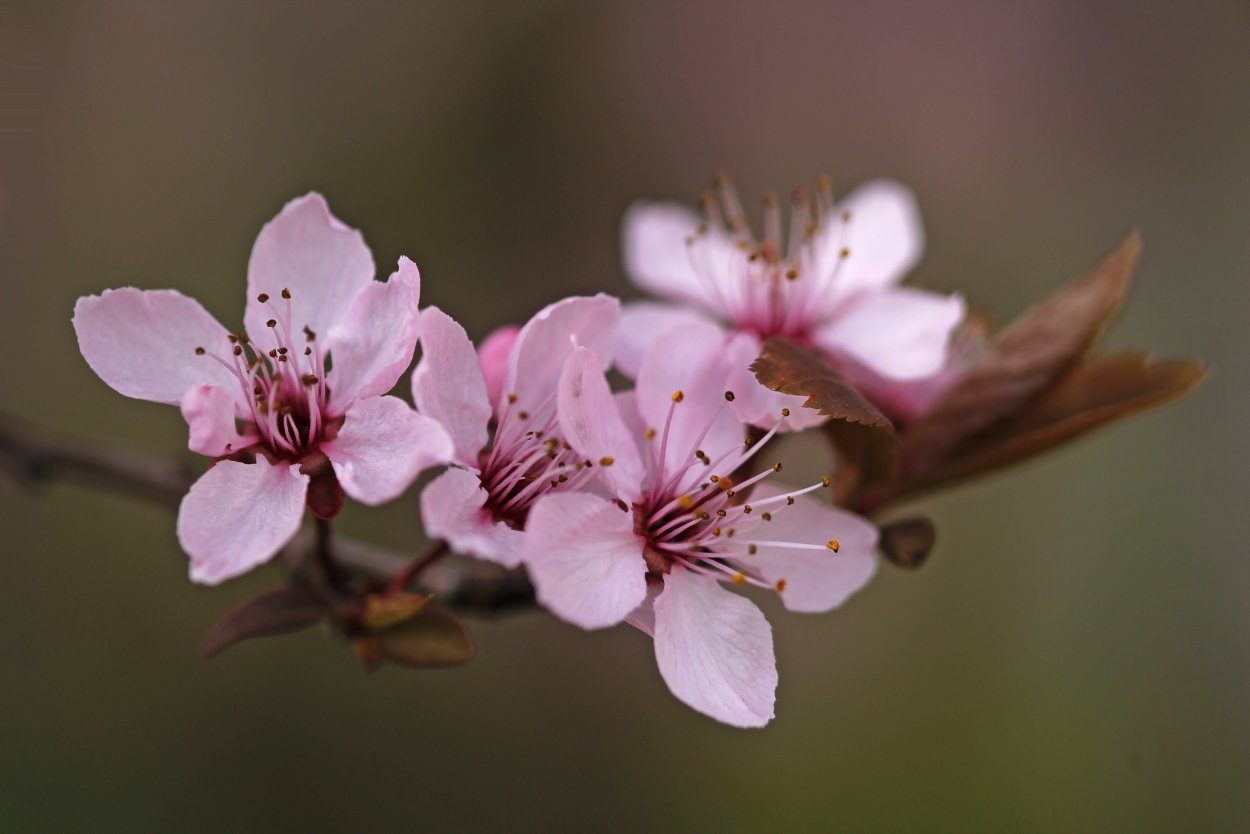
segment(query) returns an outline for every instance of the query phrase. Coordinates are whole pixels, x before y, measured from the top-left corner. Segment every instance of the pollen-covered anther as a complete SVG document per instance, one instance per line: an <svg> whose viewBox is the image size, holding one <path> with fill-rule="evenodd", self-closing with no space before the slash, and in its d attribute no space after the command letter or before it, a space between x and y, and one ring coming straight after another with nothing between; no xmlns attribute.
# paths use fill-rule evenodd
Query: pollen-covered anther
<svg viewBox="0 0 1250 834"><path fill-rule="evenodd" d="M781 408L781 415L782 417L786 417L790 416L791 411L787 408L783 408L782 410Z"/></svg>
<svg viewBox="0 0 1250 834"><path fill-rule="evenodd" d="M289 300L292 298L290 290L287 288L283 288L281 292L282 299Z"/></svg>
<svg viewBox="0 0 1250 834"><path fill-rule="evenodd" d="M748 515L752 513L753 509L750 505L743 505L743 513Z"/></svg>
<svg viewBox="0 0 1250 834"><path fill-rule="evenodd" d="M725 509L717 509L716 513L718 517L722 518L726 517L727 513Z"/></svg>
<svg viewBox="0 0 1250 834"><path fill-rule="evenodd" d="M695 499L690 494L683 494L678 500L678 505L684 509L688 509L692 507Z"/></svg>
<svg viewBox="0 0 1250 834"><path fill-rule="evenodd" d="M232 351L234 356L241 356L244 351L242 345L235 345Z"/></svg>
<svg viewBox="0 0 1250 834"><path fill-rule="evenodd" d="M710 514L705 511L699 511L695 513L696 517L702 520L710 520Z"/></svg>
<svg viewBox="0 0 1250 834"><path fill-rule="evenodd" d="M839 552L840 548L840 542L836 539L831 539L826 543L826 547L834 552Z"/></svg>
<svg viewBox="0 0 1250 834"><path fill-rule="evenodd" d="M507 400L509 404L514 404L518 401L518 396L514 393L507 394Z"/></svg>
<svg viewBox="0 0 1250 834"><path fill-rule="evenodd" d="M656 434L656 430L653 428L647 428L644 433L644 438L647 440L651 440L655 438Z"/></svg>
<svg viewBox="0 0 1250 834"><path fill-rule="evenodd" d="M719 537L721 534L721 527L713 527L710 534L714 537Z"/></svg>
<svg viewBox="0 0 1250 834"><path fill-rule="evenodd" d="M822 476L821 480L822 486L828 488L831 484L831 479L827 476Z"/></svg>
<svg viewBox="0 0 1250 834"><path fill-rule="evenodd" d="M308 386L315 385L318 381L318 377L314 374L309 373L301 376L301 380L303 384Z"/></svg>
<svg viewBox="0 0 1250 834"><path fill-rule="evenodd" d="M614 463L614 458L611 456L604 456L600 458L599 463L600 465L605 467L610 466Z"/></svg>
<svg viewBox="0 0 1250 834"><path fill-rule="evenodd" d="M260 293L257 297L257 301L262 304L267 303L269 299L269 295L266 293Z"/></svg>
<svg viewBox="0 0 1250 834"><path fill-rule="evenodd" d="M768 512L764 512L761 516L762 520L767 522L772 520L772 515Z"/></svg>
<svg viewBox="0 0 1250 834"><path fill-rule="evenodd" d="M777 462L772 466L773 472L781 472L783 467L781 462Z"/></svg>
<svg viewBox="0 0 1250 834"><path fill-rule="evenodd" d="M675 403L681 403L684 399L684 392L679 389L674 392L671 396L671 400Z"/></svg>
<svg viewBox="0 0 1250 834"><path fill-rule="evenodd" d="M787 586L787 582L783 577L782 579L778 579L774 586L775 590L779 593L783 593Z"/></svg>
<svg viewBox="0 0 1250 834"><path fill-rule="evenodd" d="M741 585L745 584L746 580L746 575L740 572L735 572L731 577L732 583L736 585Z"/></svg>
<svg viewBox="0 0 1250 834"><path fill-rule="evenodd" d="M266 321L266 326L270 328L276 328L277 324L276 319L270 319Z"/></svg>
<svg viewBox="0 0 1250 834"><path fill-rule="evenodd" d="M847 259L850 255L850 249L845 247L840 250L839 255L842 259Z"/></svg>

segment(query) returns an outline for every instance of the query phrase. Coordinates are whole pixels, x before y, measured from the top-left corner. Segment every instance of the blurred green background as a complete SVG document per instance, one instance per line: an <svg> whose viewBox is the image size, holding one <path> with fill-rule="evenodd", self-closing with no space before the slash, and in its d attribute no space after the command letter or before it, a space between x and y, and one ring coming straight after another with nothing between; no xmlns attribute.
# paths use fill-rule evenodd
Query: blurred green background
<svg viewBox="0 0 1250 834"><path fill-rule="evenodd" d="M240 320L246 259L256 232L290 198L315 188L368 239L383 270L407 253L423 269L425 302L443 306L479 336L565 294L605 290L632 297L618 259L618 218L635 196L694 198L716 168L732 171L744 196L793 186L826 169L842 192L869 176L892 175L918 190L930 242L917 281L963 293L1004 320L1091 264L1133 225L1143 229L1147 250L1132 303L1110 341L1209 360L1216 375L1191 398L1024 467L923 503L940 523L939 551L919 573L884 568L868 589L832 616L787 615L771 603L781 674L777 720L765 732L736 732L698 716L666 694L646 640L628 628L588 635L536 612L475 624L478 661L458 671L362 673L344 646L318 632L244 645L211 662L198 656L199 637L220 611L275 579L272 568L214 589L191 586L169 512L122 497L61 485L31 495L1 480L0 829L7 831L1131 831L1250 831L1250 594L1246 324L1250 301L1250 5L1243 3L640 3L0 2L0 408L69 434L160 453L183 449L185 429L175 410L113 395L79 358L68 319L76 296L114 286L179 287L230 324ZM384 544L413 547L419 535L415 491L398 505L346 515L346 530Z"/></svg>

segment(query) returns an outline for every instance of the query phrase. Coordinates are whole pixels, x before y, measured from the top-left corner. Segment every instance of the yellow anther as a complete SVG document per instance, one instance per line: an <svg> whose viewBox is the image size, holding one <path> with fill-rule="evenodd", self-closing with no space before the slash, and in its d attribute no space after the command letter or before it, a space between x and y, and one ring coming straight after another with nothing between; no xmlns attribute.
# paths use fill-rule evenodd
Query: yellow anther
<svg viewBox="0 0 1250 834"><path fill-rule="evenodd" d="M512 404L516 403L518 398L515 393L511 393L507 395L508 404Z"/></svg>
<svg viewBox="0 0 1250 834"><path fill-rule="evenodd" d="M672 394L671 399L674 403L681 403L684 399L684 392L679 389Z"/></svg>
<svg viewBox="0 0 1250 834"><path fill-rule="evenodd" d="M850 254L850 249L845 247L841 249L839 254L842 259L848 258Z"/></svg>
<svg viewBox="0 0 1250 834"><path fill-rule="evenodd" d="M773 472L778 472L782 471L782 462L777 462L772 466Z"/></svg>
<svg viewBox="0 0 1250 834"><path fill-rule="evenodd" d="M744 574L740 572L735 572L731 577L731 581L736 585L742 585L746 583L746 578Z"/></svg>
<svg viewBox="0 0 1250 834"><path fill-rule="evenodd" d="M826 547L835 552L839 552L840 548L840 544L837 539L831 539L826 543Z"/></svg>
<svg viewBox="0 0 1250 834"><path fill-rule="evenodd" d="M721 534L721 529L718 527L713 527L711 533L713 537L719 537Z"/></svg>
<svg viewBox="0 0 1250 834"><path fill-rule="evenodd" d="M614 462L614 458L610 456L605 456L600 458L599 462L601 466L611 466Z"/></svg>
<svg viewBox="0 0 1250 834"><path fill-rule="evenodd" d="M828 488L831 484L831 479L827 476L822 476L821 480L822 486Z"/></svg>
<svg viewBox="0 0 1250 834"><path fill-rule="evenodd" d="M656 430L652 428L648 428L644 433L645 440L651 440L655 438L656 434Z"/></svg>
<svg viewBox="0 0 1250 834"><path fill-rule="evenodd" d="M777 592L782 593L786 590L787 582L784 578L777 580L774 586Z"/></svg>
<svg viewBox="0 0 1250 834"><path fill-rule="evenodd" d="M790 416L790 410L787 408L783 408L781 411L781 415L782 417L786 417Z"/></svg>
<svg viewBox="0 0 1250 834"><path fill-rule="evenodd" d="M744 504L743 509L744 514L748 514L748 515L752 513L752 507L749 505L745 505Z"/></svg>
<svg viewBox="0 0 1250 834"><path fill-rule="evenodd" d="M694 505L694 499L691 495L687 494L679 497L678 504L682 509L688 509Z"/></svg>

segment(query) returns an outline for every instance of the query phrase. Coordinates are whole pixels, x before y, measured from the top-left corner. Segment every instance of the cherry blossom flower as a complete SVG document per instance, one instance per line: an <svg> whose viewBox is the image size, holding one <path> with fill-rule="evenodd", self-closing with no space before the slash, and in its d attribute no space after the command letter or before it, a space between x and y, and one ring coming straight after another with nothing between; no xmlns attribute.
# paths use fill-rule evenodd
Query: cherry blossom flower
<svg viewBox="0 0 1250 834"><path fill-rule="evenodd" d="M592 468L559 436L555 395L564 363L579 344L608 357L619 314L619 302L608 296L566 298L543 309L518 331L507 327L486 340L479 356L461 325L435 306L422 313L422 357L412 375L413 397L419 411L441 423L454 441L453 466L423 489L421 500L422 519L428 535L446 540L456 550L513 567L521 562L522 527L530 507L542 494L575 490L594 479Z"/></svg>
<svg viewBox="0 0 1250 834"><path fill-rule="evenodd" d="M625 306L616 361L627 374L635 371L645 349L655 338L705 316L728 325L728 350L753 360L763 340L777 335L820 350L867 394L879 389L895 413L905 417L922 406L947 364L950 338L965 313L964 300L898 285L920 258L924 236L913 196L902 185L887 181L867 182L836 206L826 179L819 180L810 194L802 190L794 194L787 241L783 244L782 212L776 196L766 197L763 240L754 239L735 191L727 178L717 177L718 197L704 196L704 217L675 204L639 202L629 209L623 223L624 262L633 282L678 305L645 302ZM777 407L797 407L784 394L756 394L737 407L741 418L764 427ZM819 416L796 411L792 429L819 423Z"/></svg>
<svg viewBox="0 0 1250 834"><path fill-rule="evenodd" d="M377 505L397 498L423 469L450 459L451 438L434 420L417 414L400 399L386 395L410 364L418 337L420 278L415 264L403 257L387 283L375 282L373 258L360 233L335 219L321 195L311 194L290 202L258 235L248 266L245 331L230 333L196 301L173 290L118 289L78 299L73 320L83 357L104 382L126 396L179 406L189 426L189 449L217 460L182 499L177 522L178 539L191 558L191 580L214 585L268 561L298 530L306 503L324 518L337 514L344 493L366 504Z"/></svg>
<svg viewBox="0 0 1250 834"><path fill-rule="evenodd" d="M776 590L787 608L798 611L829 611L866 583L875 570L876 528L865 520L806 496L829 485L828 479L794 491L765 483L782 468L780 462L753 476L734 476L793 415L780 411L768 433L753 444L731 406L737 397L721 388L724 341L714 325L695 324L662 338L640 363L635 392L612 395L594 352L579 347L565 366L558 392L559 423L573 451L593 462L612 498L587 490L551 493L538 499L530 511L524 539L524 557L540 601L555 614L585 629L603 628L627 620L654 638L658 669L673 693L692 708L733 726L758 727L772 719L777 674L769 625L754 603L722 587L721 582Z"/></svg>

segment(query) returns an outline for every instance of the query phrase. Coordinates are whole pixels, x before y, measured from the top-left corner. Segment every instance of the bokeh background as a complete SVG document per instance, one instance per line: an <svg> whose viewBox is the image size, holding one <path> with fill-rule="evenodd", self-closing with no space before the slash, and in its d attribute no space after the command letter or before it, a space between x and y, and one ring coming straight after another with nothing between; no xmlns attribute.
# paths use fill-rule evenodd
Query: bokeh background
<svg viewBox="0 0 1250 834"><path fill-rule="evenodd" d="M1110 341L1209 360L1215 376L1191 398L1015 470L921 504L940 522L940 549L919 573L884 568L868 589L832 616L787 615L771 603L781 672L777 721L764 732L734 732L692 713L665 692L646 640L627 628L587 635L535 611L476 624L478 660L457 671L362 673L345 647L318 631L242 646L211 662L198 656L198 639L220 611L274 580L272 568L214 589L189 585L169 512L126 498L58 484L33 495L0 480L0 829L7 831L1188 831L1250 829L1250 580L1246 324L1250 301L1250 7L1244 3L328 2L7 2L0 5L0 407L63 433L153 452L178 452L186 431L174 410L114 396L79 358L68 319L76 296L115 286L180 287L229 323L240 318L246 258L257 230L290 198L316 188L345 221L362 229L383 269L407 253L422 266L425 302L444 306L479 336L565 294L606 290L631 298L618 257L618 218L636 196L694 199L715 169L731 170L745 196L790 187L826 170L842 192L870 176L892 175L917 189L930 241L916 281L965 295L1003 320L1088 266L1134 225L1145 232L1146 254L1132 303ZM346 515L348 532L402 548L419 542L415 492L398 505ZM819 449L792 445L782 457L808 458Z"/></svg>

